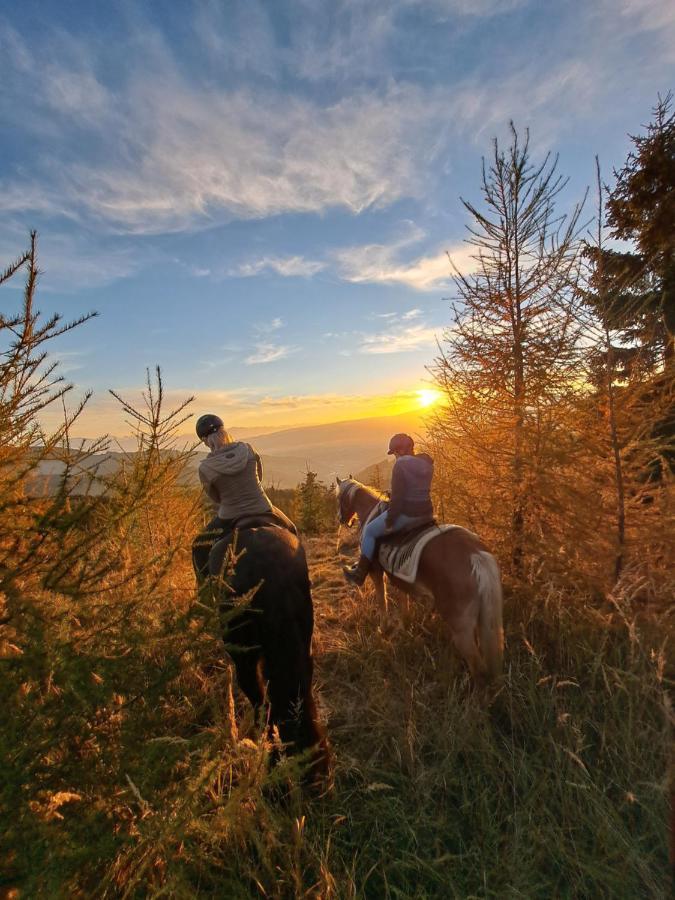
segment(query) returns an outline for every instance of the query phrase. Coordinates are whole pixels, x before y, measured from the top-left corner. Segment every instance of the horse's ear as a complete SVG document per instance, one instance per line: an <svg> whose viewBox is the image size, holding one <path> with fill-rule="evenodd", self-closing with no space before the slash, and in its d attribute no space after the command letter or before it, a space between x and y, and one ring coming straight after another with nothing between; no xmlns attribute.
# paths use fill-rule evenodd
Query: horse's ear
<svg viewBox="0 0 675 900"><path fill-rule="evenodd" d="M336 484L339 486L341 483L341 479L336 474Z"/></svg>
<svg viewBox="0 0 675 900"><path fill-rule="evenodd" d="M350 473L348 477L348 480L353 480L353 477L351 473Z"/></svg>

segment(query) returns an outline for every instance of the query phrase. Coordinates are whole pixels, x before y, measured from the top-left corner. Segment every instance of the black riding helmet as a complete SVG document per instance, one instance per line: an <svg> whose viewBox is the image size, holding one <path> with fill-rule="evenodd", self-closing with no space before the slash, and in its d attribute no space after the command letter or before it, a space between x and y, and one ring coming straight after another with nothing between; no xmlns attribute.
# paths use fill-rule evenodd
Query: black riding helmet
<svg viewBox="0 0 675 900"><path fill-rule="evenodd" d="M218 431L219 429L224 427L224 423L217 415L211 414L207 414L200 416L196 423L196 433L201 441L209 435Z"/></svg>

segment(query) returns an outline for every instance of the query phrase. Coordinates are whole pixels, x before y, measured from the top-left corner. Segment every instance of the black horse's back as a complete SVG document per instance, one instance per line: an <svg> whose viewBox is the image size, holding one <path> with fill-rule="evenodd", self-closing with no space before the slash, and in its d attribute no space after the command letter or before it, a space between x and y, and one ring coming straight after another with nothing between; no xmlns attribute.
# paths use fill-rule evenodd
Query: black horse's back
<svg viewBox="0 0 675 900"><path fill-rule="evenodd" d="M243 530L215 544L208 560L211 576L223 575L223 607L232 607L234 598L252 594L250 602L243 607L241 613L229 618L226 626L225 641L231 649L240 686L256 708L262 704L266 689L270 710L270 723L277 726L282 740L291 752L314 748L314 770L325 769L327 764L327 746L319 721L312 690L313 662L311 647L313 624L313 609L309 577L305 552L297 536L284 529L273 527L262 527ZM226 556L231 545L233 566Z"/></svg>

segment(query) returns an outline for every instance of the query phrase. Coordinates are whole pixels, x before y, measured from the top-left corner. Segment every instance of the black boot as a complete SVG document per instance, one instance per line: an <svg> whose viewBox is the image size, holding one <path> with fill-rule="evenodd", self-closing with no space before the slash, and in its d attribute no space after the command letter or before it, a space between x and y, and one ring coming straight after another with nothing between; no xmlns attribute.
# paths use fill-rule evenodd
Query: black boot
<svg viewBox="0 0 675 900"><path fill-rule="evenodd" d="M343 571L346 578L349 582L362 586L370 569L371 563L367 556L361 555L357 563L352 566L344 566Z"/></svg>

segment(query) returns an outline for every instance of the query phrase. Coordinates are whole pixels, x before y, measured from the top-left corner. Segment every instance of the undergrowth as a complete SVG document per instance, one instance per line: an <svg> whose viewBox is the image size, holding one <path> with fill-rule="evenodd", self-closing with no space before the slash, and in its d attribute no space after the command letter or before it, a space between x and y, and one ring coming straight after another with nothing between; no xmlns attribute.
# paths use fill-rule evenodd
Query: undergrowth
<svg viewBox="0 0 675 900"><path fill-rule="evenodd" d="M505 682L489 704L474 693L433 616L418 605L382 620L371 594L345 589L330 542L318 537L310 542L317 621L316 650L319 691L335 754L335 786L327 797L312 800L294 792L280 803L271 782L286 783L290 773L285 765L268 775L268 750L244 701L233 705L230 674L211 615L162 592L154 598L155 628L125 639L137 649L108 658L73 647L60 658L66 640L49 650L34 632L31 655L20 657L38 687L18 682L16 664L3 681L3 707L9 712L2 729L5 884L23 896L320 897L658 897L667 895L666 829L668 726L664 646L655 622L639 624L612 611L515 594L506 600L507 660ZM187 590L190 575L184 560L175 567Z"/></svg>

